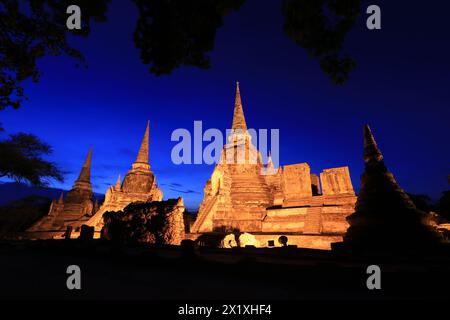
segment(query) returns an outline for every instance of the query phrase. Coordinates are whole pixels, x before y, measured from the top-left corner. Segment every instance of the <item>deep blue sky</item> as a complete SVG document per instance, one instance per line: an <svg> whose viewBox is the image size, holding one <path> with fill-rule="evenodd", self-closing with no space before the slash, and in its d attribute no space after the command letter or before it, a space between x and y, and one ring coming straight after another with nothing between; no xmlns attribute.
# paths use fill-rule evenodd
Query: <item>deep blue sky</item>
<svg viewBox="0 0 450 320"><path fill-rule="evenodd" d="M247 0L241 10L226 17L224 26L218 30L215 48L211 55L212 69L181 68L168 76L157 77L149 73L139 59L139 52L134 46L132 36L138 12L132 2L115 0L110 8L107 23L95 24L88 39L75 39L71 42L85 54L89 69L76 69L74 60L64 57L44 58L39 64L44 74L38 84L27 83L25 87L29 100L18 110L2 110L0 120L8 133L21 131L34 133L54 147L54 153L50 158L68 173L64 184L52 185L69 189L77 176L90 144L94 145L92 176L95 192L104 193L108 186L115 183L118 174L124 175L135 159L147 120L151 121L150 146L150 163L166 198L183 196L188 207L197 207L202 199L204 184L211 174L214 166L202 165L173 165L169 155L175 143L170 141L171 132L178 127L192 131L194 120L202 120L204 128L218 128L224 130L231 125L234 99L235 81L240 81L245 114L250 128L280 128L280 161L282 165L308 161L313 172L318 173L325 168L348 165L355 188L359 189L359 178L363 170L362 149L362 124L369 123L382 150L387 164L403 188L412 193L427 193L435 198L448 187L447 176L450 172L449 123L450 119L449 104L450 38L447 18L450 6L446 1L437 1L438 5L412 3L408 1L374 1L382 7L382 31L370 31L365 28L365 13L347 39L346 49L357 61L358 65L345 86L336 87L321 71L316 60L310 59L303 50L284 35L280 1Z"/></svg>

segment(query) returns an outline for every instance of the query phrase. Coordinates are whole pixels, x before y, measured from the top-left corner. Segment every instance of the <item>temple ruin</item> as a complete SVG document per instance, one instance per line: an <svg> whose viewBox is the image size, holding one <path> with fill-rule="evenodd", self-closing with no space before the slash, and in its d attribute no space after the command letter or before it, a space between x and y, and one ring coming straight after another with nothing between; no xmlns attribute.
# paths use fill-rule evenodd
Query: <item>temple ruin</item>
<svg viewBox="0 0 450 320"><path fill-rule="evenodd" d="M200 244L204 235L223 235L222 240L231 233L235 234L235 242L241 246L250 245L261 247L269 247L285 245L294 245L305 248L330 249L331 243L340 242L348 227L347 216L354 212L356 198L353 188L348 167L325 169L319 175L312 173L307 163L292 164L277 168L270 157L267 164L264 164L260 153L254 145L245 120L239 86L237 85L231 134L223 148L220 159L204 189L204 198L200 206L197 218L185 238L198 239ZM163 200L163 195L157 184L149 163L149 124L148 122L136 160L121 182L120 175L116 184L107 189L104 201L100 208L93 202L90 180L91 149L74 187L65 198L53 202L49 214L29 230L47 233L47 237L58 237L62 237L63 231L70 226L75 237L83 225L94 227L98 238L103 225L103 216L105 212L119 212L132 203L148 203ZM225 247L232 242L226 241Z"/></svg>
<svg viewBox="0 0 450 320"><path fill-rule="evenodd" d="M136 160L132 165L132 169L128 171L123 180L123 183L120 182L120 175L115 186L110 186L106 192L104 202L94 216L89 219L85 224L90 226L94 226L96 231L100 231L103 225L103 221L102 217L105 212L110 211L122 211L128 204L135 202L142 202L161 201L163 197L163 193L159 188L149 162L149 136L150 124L148 122Z"/></svg>
<svg viewBox="0 0 450 320"><path fill-rule="evenodd" d="M194 239L201 239L201 235L210 234L248 233L254 236L260 247L281 246L280 236L288 237L288 245L296 245L300 247L323 249L330 249L331 243L341 241L348 227L346 217L354 212L356 197L353 188L348 167L325 169L320 175L312 174L307 163L294 164L275 168L270 156L267 166L263 164L260 153L252 143L244 115L239 85L237 84L231 133L222 151L220 160L204 188L204 198L200 206L197 218L191 228L189 238ZM240 157L244 161L236 161Z"/></svg>
<svg viewBox="0 0 450 320"><path fill-rule="evenodd" d="M66 196L52 202L49 213L29 229L30 237L41 238L62 238L68 226L72 231L72 237L78 236L82 225L94 227L96 232L96 237L100 237L100 232L103 226L103 214L108 211L121 211L128 205L135 202L142 202L161 201L163 197L162 191L158 188L155 177L151 169L149 162L149 130L150 126L148 122L136 160L132 165L132 169L128 171L122 183L120 183L120 176L115 186L112 186L106 191L104 203L99 207L97 203L93 201L92 187L90 181L90 175L92 152L92 148L90 149L86 160L81 171L80 175L71 191Z"/></svg>
<svg viewBox="0 0 450 320"><path fill-rule="evenodd" d="M75 183L72 189L67 194L65 198L62 193L59 200L53 200L50 207L48 215L44 216L27 231L34 232L52 232L65 230L69 226L79 221L85 220L97 212L98 208L97 202L93 200L92 186L90 180L90 176L92 156L92 146L89 151L78 178Z"/></svg>

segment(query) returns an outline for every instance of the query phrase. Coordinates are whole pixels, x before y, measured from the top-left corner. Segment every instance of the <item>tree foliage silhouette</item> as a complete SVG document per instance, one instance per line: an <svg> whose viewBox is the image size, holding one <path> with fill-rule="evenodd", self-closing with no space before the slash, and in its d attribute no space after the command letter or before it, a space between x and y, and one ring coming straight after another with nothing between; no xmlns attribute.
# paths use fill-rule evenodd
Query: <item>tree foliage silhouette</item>
<svg viewBox="0 0 450 320"><path fill-rule="evenodd" d="M150 72L157 75L168 74L182 65L207 68L211 65L207 54L213 50L215 37L217 30L223 23L224 16L234 10L238 10L245 0L198 0L194 1L174 0L134 0L139 9L139 17L134 36L135 45L141 52L141 59L144 64L150 64ZM284 26L284 33L297 44L306 50L311 57L319 59L322 70L329 75L335 84L344 84L348 79L349 73L356 65L355 61L348 56L341 57L342 48L346 35L354 25L361 11L362 0L283 0L282 11L285 19Z"/></svg>
<svg viewBox="0 0 450 320"><path fill-rule="evenodd" d="M19 108L25 98L23 82L29 79L38 82L42 73L36 62L44 56L55 56L65 54L84 64L83 54L68 43L68 34L85 37L90 34L92 21L103 22L107 20L106 13L110 0L31 0L27 1L11 0L0 0L0 110L10 107ZM238 10L246 0L134 0L139 12L134 37L135 46L139 49L142 62L149 66L150 72L157 75L168 74L182 66L193 66L206 69L210 67L209 54L214 48L217 29L222 26L224 17L231 12ZM282 12L285 18L284 30L287 35L313 57L319 59L323 71L331 76L335 83L342 84L348 79L348 74L355 64L351 58L339 56L345 36L352 27L359 14L362 0L283 0ZM19 134L0 142L2 158L0 162L0 176L6 176L20 180L26 180L34 184L43 184L46 177L62 180L61 172L51 163L44 160L39 156L51 153L51 148L33 135ZM68 6L75 4L82 8L82 29L69 31L66 26L67 15L66 11Z"/></svg>
<svg viewBox="0 0 450 320"><path fill-rule="evenodd" d="M344 40L347 34L354 25L361 11L362 0L316 0L312 1L308 0L283 0L283 14L285 18L284 30L288 37L307 51L310 56L319 59L322 70L329 75L335 84L343 84L348 80L349 72L356 66L356 62L348 56L340 57Z"/></svg>
<svg viewBox="0 0 450 320"><path fill-rule="evenodd" d="M234 10L239 10L245 0L198 0L194 1L174 0L135 0L140 14L134 36L135 46L140 49L142 63L150 65L150 72L158 75L171 73L175 69L181 66L193 66L203 68L207 68L211 65L207 54L213 50L216 31L223 23L224 16ZM283 0L282 11L285 19L284 31L289 38L307 51L310 56L319 59L322 70L329 75L335 84L342 84L346 82L350 72L356 65L355 61L348 56L340 57L344 40L347 34L354 25L361 9L362 0Z"/></svg>
<svg viewBox="0 0 450 320"><path fill-rule="evenodd" d="M9 106L18 109L25 97L22 82L28 79L38 82L41 72L36 64L40 57L66 54L85 64L82 53L68 44L68 34L85 37L90 34L92 21L106 22L106 14L109 0L38 0L32 1L0 0L0 110ZM150 72L156 75L168 74L182 66L192 66L205 69L210 67L209 53L214 49L216 32L223 23L224 17L231 12L239 10L246 0L134 0L139 12L139 16L134 33L134 44L139 49L142 62L149 66ZM282 12L285 18L284 31L289 38L307 51L310 56L319 60L322 69L337 84L343 84L348 78L349 73L355 66L355 61L347 56L341 57L342 45L347 34L354 24L361 11L362 0L282 0ZM66 28L67 6L75 4L82 8L82 29L70 31Z"/></svg>
<svg viewBox="0 0 450 320"><path fill-rule="evenodd" d="M245 0L199 0L191 1L175 0L171 1L163 0L134 0L139 10L139 17L134 35L135 46L140 50L141 59L144 64L151 64L150 72L159 75L171 73L175 69L181 66L193 66L201 68L210 68L210 62L207 54L213 50L215 41L216 31L223 23L223 18L232 11L240 8Z"/></svg>
<svg viewBox="0 0 450 320"><path fill-rule="evenodd" d="M63 175L59 168L53 163L42 158L52 153L52 148L47 144L39 140L35 135L20 133L12 135L8 138L0 141L0 177L7 177L19 181L24 181L39 186L44 186L48 184L49 179L54 179L61 182L63 181Z"/></svg>
<svg viewBox="0 0 450 320"><path fill-rule="evenodd" d="M21 105L25 97L22 82L31 78L35 83L39 80L41 73L37 65L37 60L45 56L54 56L65 54L71 56L84 64L83 54L69 45L67 35L71 33L76 36L87 37L91 30L90 26L91 20L106 21L106 11L109 0L32 0L28 1L8 0L0 0L0 110L10 107L17 108ZM67 15L66 11L68 6L75 4L82 8L82 30L69 31L66 26Z"/></svg>

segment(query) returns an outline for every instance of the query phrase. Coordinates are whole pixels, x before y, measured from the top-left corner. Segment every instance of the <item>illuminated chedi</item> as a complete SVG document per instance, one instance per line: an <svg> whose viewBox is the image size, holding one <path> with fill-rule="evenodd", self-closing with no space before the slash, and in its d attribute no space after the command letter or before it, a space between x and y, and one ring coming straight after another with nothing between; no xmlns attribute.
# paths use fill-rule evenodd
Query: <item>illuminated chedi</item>
<svg viewBox="0 0 450 320"><path fill-rule="evenodd" d="M190 238L195 239L206 233L229 233L233 231L243 233L251 233L260 247L279 245L279 237L286 234L289 243L302 247L330 249L330 243L340 241L348 226L346 217L354 212L356 198L351 181L348 167L325 169L319 176L311 174L309 165L305 163L287 165L282 168L275 168L270 155L267 167L263 164L260 153L252 143L250 134L248 132L243 110L239 86L237 84L232 130L227 142L222 151L221 158L204 188L204 198L200 206L197 218L191 229Z"/></svg>
<svg viewBox="0 0 450 320"><path fill-rule="evenodd" d="M82 225L94 226L98 236L103 226L103 214L108 211L121 211L128 205L135 202L142 202L161 201L163 197L162 191L158 188L155 177L150 168L149 159L149 122L147 125L136 160L132 165L132 169L128 171L121 185L120 180L120 176L115 186L111 186L106 192L104 201L99 209L97 201L93 201L92 187L90 181L90 175L92 155L92 148L90 149L80 174L72 190L68 192L67 196L53 201L50 208L49 214L40 220L27 231L32 232L32 237L49 238L59 238L63 236L67 227L72 227L72 236L76 237Z"/></svg>
<svg viewBox="0 0 450 320"><path fill-rule="evenodd" d="M90 176L92 157L92 147L91 147L80 173L72 189L67 194L65 198L62 193L59 200L54 200L52 203L48 214L42 218L27 231L36 232L48 232L52 231L65 230L67 226L72 225L78 221L87 219L87 217L91 216L98 210L97 203L93 201L93 197L92 186L90 180Z"/></svg>
<svg viewBox="0 0 450 320"><path fill-rule="evenodd" d="M102 217L105 212L110 211L122 211L128 204L135 202L142 202L161 201L163 197L163 193L159 188L149 163L149 123L148 121L144 135L136 160L132 165L132 169L128 171L121 184L119 176L115 186L110 186L106 192L104 202L95 215L86 222L87 225L95 227L96 231L100 231L103 225L103 221Z"/></svg>

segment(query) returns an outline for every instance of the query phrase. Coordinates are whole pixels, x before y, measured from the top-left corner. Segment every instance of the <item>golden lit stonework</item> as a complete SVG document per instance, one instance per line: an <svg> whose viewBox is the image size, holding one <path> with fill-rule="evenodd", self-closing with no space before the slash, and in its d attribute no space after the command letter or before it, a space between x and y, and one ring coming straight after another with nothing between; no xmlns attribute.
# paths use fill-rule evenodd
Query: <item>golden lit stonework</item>
<svg viewBox="0 0 450 320"><path fill-rule="evenodd" d="M201 239L202 234L231 234L246 234L245 239L252 239L247 243L241 240L240 247L247 244L262 247L281 245L280 236L287 236L288 244L309 248L330 249L331 242L340 242L348 226L345 218L353 212L356 198L351 181L348 167L325 169L319 176L311 173L309 165L305 163L286 165L282 168L275 168L270 157L266 166L262 163L260 153L252 143L248 133L241 100L239 86L237 86L232 131L222 152L220 163L216 166L204 189L204 198L200 206L198 216L191 228L190 239ZM238 150L244 150L245 158L240 162L226 160L232 157L235 161Z"/></svg>
<svg viewBox="0 0 450 320"><path fill-rule="evenodd" d="M69 226L78 221L82 221L93 215L98 209L97 202L93 202L93 194L90 180L90 176L92 156L92 148L91 146L79 176L71 190L67 194L65 198L62 193L59 200L54 200L50 206L49 213L34 224L28 231L36 233L37 236L47 238L53 236L52 232L64 231L68 225Z"/></svg>
<svg viewBox="0 0 450 320"><path fill-rule="evenodd" d="M132 165L132 169L125 176L122 184L120 184L120 175L115 186L110 186L106 192L104 202L96 214L85 223L90 226L94 226L96 231L100 231L103 225L103 221L102 217L105 212L110 211L118 211L122 210L131 203L136 202L141 202L162 201L163 195L156 182L156 178L150 168L149 159L149 124L148 122L144 135L136 160Z"/></svg>
<svg viewBox="0 0 450 320"><path fill-rule="evenodd" d="M115 186L112 186L106 191L104 203L99 207L92 199L92 189L90 181L90 174L92 151L92 147L90 150L79 177L75 183L74 187L67 195L65 199L62 197L58 200L53 201L49 213L29 229L30 237L39 238L62 238L67 227L72 227L72 237L78 236L82 225L95 227L96 237L100 236L100 232L103 226L103 214L108 211L119 211L124 209L128 205L135 202L142 202L161 201L163 197L162 191L158 188L155 177L150 168L149 159L149 124L148 122L144 135L136 160L132 165L132 169L128 171L121 185L120 180L120 176Z"/></svg>

